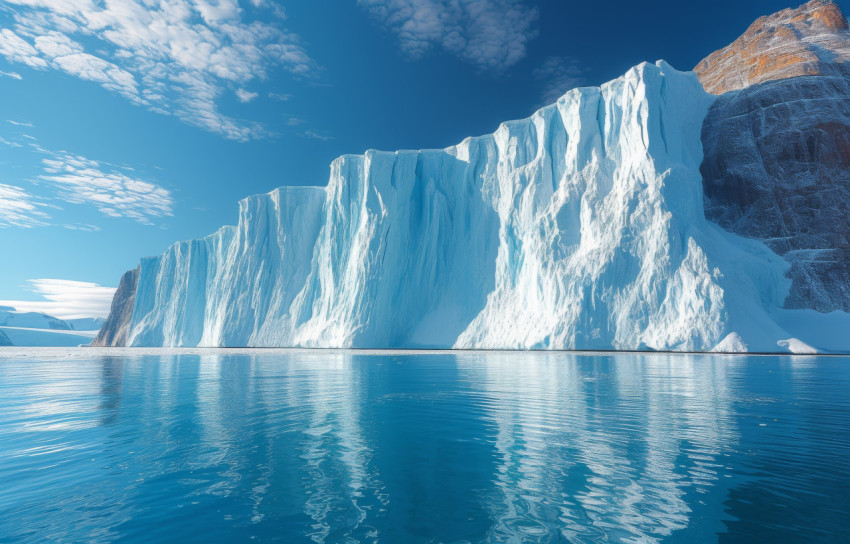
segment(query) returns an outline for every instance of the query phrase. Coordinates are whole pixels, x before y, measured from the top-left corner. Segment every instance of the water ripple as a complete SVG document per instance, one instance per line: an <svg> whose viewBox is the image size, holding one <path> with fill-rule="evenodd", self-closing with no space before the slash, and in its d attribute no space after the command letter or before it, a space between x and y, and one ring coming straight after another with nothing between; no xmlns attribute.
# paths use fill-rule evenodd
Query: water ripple
<svg viewBox="0 0 850 544"><path fill-rule="evenodd" d="M846 358L736 357L648 354L443 353L439 354L278 351L113 352L94 350L0 353L0 542L195 542L252 540L294 542L765 542L798 541L843 542L850 530L850 360Z"/></svg>

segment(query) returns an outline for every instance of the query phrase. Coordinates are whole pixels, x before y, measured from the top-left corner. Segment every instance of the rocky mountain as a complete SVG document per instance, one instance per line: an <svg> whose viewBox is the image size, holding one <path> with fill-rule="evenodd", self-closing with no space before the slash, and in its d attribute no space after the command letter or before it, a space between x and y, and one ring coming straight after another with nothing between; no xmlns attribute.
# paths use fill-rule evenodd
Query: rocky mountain
<svg viewBox="0 0 850 544"><path fill-rule="evenodd" d="M768 16L760 17L733 43L713 53L701 61L694 69L707 91L713 94L720 94L744 88L761 83L808 75L820 75L843 76L850 73L850 32L847 21L838 5L828 0L813 0L795 9L786 9Z"/></svg>
<svg viewBox="0 0 850 544"><path fill-rule="evenodd" d="M706 217L732 232L762 241L789 262L792 285L784 306L791 308L809 308L824 312L837 310L850 311L850 79L844 70L850 61L850 34L846 20L836 4L815 0L795 10L786 10L760 19L736 42L704 59L695 70L708 90L733 87L742 79L726 66L734 50L742 60L759 57L764 70L750 73L743 81L763 81L722 95L713 103L703 125L702 138L705 156L701 169L704 182ZM797 63L782 64L781 59L801 58Z"/></svg>

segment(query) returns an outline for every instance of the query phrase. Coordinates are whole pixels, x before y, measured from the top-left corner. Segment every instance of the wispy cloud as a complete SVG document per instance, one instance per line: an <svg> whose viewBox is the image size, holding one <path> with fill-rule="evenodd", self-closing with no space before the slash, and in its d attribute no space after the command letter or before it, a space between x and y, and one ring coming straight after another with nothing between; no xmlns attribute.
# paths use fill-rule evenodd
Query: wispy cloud
<svg viewBox="0 0 850 544"><path fill-rule="evenodd" d="M526 44L537 35L535 24L539 16L537 9L529 7L521 0L358 0L375 18L397 34L402 50L413 58L420 58L433 47L440 47L444 50L483 70L500 72L514 65L526 55Z"/></svg>
<svg viewBox="0 0 850 544"><path fill-rule="evenodd" d="M28 283L28 290L39 295L43 300L36 301L0 300L0 305L14 307L17 311L32 312L41 312L62 319L69 319L83 317L104 317L108 315L115 288L101 286L95 283L57 279L30 279Z"/></svg>
<svg viewBox="0 0 850 544"><path fill-rule="evenodd" d="M585 84L585 74L587 70L575 59L571 57L548 57L533 73L534 77L542 83L542 98L545 105L553 103L569 90Z"/></svg>
<svg viewBox="0 0 850 544"><path fill-rule="evenodd" d="M18 80L22 80L22 76L19 74L15 72L10 72L0 71L0 76L8 77L14 79Z"/></svg>
<svg viewBox="0 0 850 544"><path fill-rule="evenodd" d="M0 184L0 228L13 227L29 228L48 224L49 216L43 209L46 205L36 197L18 186Z"/></svg>
<svg viewBox="0 0 850 544"><path fill-rule="evenodd" d="M272 99L274 100L281 101L287 101L291 99L293 95L288 93L284 93L270 92L268 96Z"/></svg>
<svg viewBox="0 0 850 544"><path fill-rule="evenodd" d="M329 135L318 132L311 130L307 130L302 134L308 138L323 141L329 141L334 140L334 137Z"/></svg>
<svg viewBox="0 0 850 544"><path fill-rule="evenodd" d="M0 144L2 144L11 147L18 148L22 147L22 144L18 142L12 141L10 141L2 137L0 137Z"/></svg>
<svg viewBox="0 0 850 544"><path fill-rule="evenodd" d="M251 92L244 89L236 89L236 95L240 102L245 103L251 102L260 95L256 92Z"/></svg>
<svg viewBox="0 0 850 544"><path fill-rule="evenodd" d="M58 189L58 195L64 202L91 205L107 216L129 218L144 224L152 224L153 219L172 215L174 203L170 191L153 183L135 177L131 177L104 163L62 151L63 152L48 152L51 156L42 160L44 172L39 179L50 183Z"/></svg>
<svg viewBox="0 0 850 544"><path fill-rule="evenodd" d="M22 227L53 226L82 230L99 230L98 226L64 220L61 211L72 205L88 206L107 216L130 219L146 225L154 224L158 219L173 215L174 201L170 190L127 165L117 165L100 160L96 160L64 150L56 151L43 147L35 136L21 132L33 127L33 123L8 119L8 123L18 127L17 134L7 139L0 136L0 144L9 148L7 154L16 154L15 163L27 162L40 171L33 177L24 177L12 183L0 184L0 227Z"/></svg>
<svg viewBox="0 0 850 544"><path fill-rule="evenodd" d="M266 78L270 70L278 67L297 75L308 75L316 65L300 44L300 37L279 27L284 15L276 3L257 2L243 8L236 0L127 0L119 2L23 0L6 0L15 6L12 28L0 28L0 57L38 69L55 69L98 84L156 112L175 115L186 122L235 140L247 140L268 134L259 124L235 119L219 111L218 100L227 89L237 92L253 80ZM271 24L256 19L257 10L271 10L276 17Z"/></svg>

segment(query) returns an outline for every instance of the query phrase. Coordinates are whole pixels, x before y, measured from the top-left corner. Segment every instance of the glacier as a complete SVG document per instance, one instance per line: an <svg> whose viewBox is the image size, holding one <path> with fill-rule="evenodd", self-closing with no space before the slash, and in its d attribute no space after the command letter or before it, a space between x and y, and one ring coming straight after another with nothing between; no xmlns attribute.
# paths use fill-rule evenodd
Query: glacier
<svg viewBox="0 0 850 544"><path fill-rule="evenodd" d="M704 218L701 128L715 97L706 92L694 72L680 72L661 61L642 64L603 86L574 89L526 119L503 123L494 134L469 138L447 149L387 152L372 150L335 159L326 187L284 187L240 201L238 225L225 227L206 238L175 243L163 255L142 259L138 269L125 276L109 318L94 345L163 346L285 346L351 348L566 349L756 352L801 352L842 350L850 315L781 308L789 292L788 263L761 242L730 233Z"/></svg>

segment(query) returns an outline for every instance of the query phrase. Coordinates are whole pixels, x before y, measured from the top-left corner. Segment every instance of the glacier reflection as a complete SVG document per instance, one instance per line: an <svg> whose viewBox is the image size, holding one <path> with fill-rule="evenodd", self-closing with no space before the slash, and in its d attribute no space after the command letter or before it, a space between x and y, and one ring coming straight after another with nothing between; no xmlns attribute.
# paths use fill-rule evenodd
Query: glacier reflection
<svg viewBox="0 0 850 544"><path fill-rule="evenodd" d="M359 408L364 402L360 375L350 353L327 353L302 356L292 360L282 360L260 356L212 358L202 366L209 379L200 381L210 386L199 397L206 448L233 466L225 474L237 479L248 471L256 474L250 483L251 523L259 523L266 519L301 518L299 532L315 542L357 541L373 533L373 529L364 525L367 509L383 501L380 482L368 472L371 451L362 436ZM215 483L217 493L225 492L226 478ZM233 480L234 489L247 485Z"/></svg>
<svg viewBox="0 0 850 544"><path fill-rule="evenodd" d="M501 542L558 541L561 536L569 542L656 542L690 525L694 492L708 497L707 488L717 484L725 469L718 459L736 440L724 365L705 364L707 359L685 355L617 355L615 364L611 356L519 355L512 353L463 356L457 361L469 381L486 391L488 413L499 429L495 443L500 466L494 476L499 493L490 505L494 521L488 540ZM722 494L714 494L704 509L712 508L718 531L722 530Z"/></svg>

